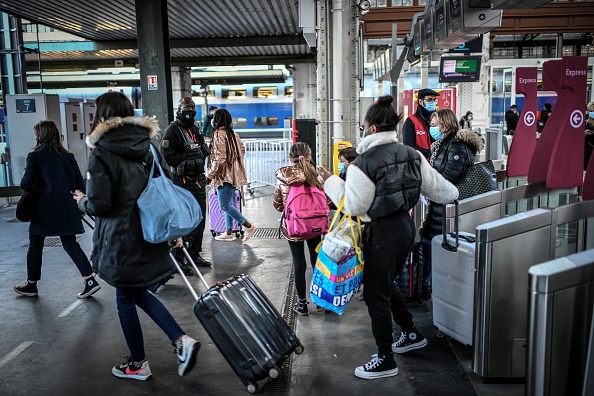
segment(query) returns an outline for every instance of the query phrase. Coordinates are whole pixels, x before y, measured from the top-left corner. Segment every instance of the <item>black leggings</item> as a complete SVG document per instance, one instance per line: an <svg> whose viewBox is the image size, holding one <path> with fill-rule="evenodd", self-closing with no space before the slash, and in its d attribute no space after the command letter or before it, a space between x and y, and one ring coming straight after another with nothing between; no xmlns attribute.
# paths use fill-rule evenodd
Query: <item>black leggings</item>
<svg viewBox="0 0 594 396"><path fill-rule="evenodd" d="M306 282L305 275L307 266L304 249L304 241L300 241L296 242L292 241L288 241L293 261L295 277L295 285L299 299L306 299ZM305 240L310 254L310 262L313 270L317 259L317 253L315 249L321 241L321 235L313 238Z"/></svg>

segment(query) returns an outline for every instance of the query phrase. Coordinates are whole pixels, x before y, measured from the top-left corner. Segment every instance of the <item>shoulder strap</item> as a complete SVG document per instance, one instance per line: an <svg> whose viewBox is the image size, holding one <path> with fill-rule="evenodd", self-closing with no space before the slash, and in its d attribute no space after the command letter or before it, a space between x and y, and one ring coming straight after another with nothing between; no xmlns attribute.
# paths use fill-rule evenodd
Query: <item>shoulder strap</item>
<svg viewBox="0 0 594 396"><path fill-rule="evenodd" d="M149 180L153 178L154 173L155 163L159 171L161 176L163 176L164 175L163 170L159 162L159 158L158 155L155 150L154 146L150 143L150 149L153 159L153 161L151 165L151 171L149 176Z"/></svg>
<svg viewBox="0 0 594 396"><path fill-rule="evenodd" d="M186 144L192 144L192 143L184 129L178 124L175 121L171 124L174 124L180 132Z"/></svg>

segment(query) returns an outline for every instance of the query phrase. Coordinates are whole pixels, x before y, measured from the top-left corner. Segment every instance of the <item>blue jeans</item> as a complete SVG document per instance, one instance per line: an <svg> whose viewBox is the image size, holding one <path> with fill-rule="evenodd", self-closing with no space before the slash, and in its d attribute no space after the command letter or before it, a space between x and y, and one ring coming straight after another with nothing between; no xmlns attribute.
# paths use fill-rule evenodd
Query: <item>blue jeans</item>
<svg viewBox="0 0 594 396"><path fill-rule="evenodd" d="M29 281L37 281L41 279L42 255L44 243L46 237L44 236L29 233L29 240L30 242L27 254L27 276ZM68 235L66 236L60 236L62 247L70 257L77 267L82 277L86 277L93 274L91 265L87 257L76 240L76 235Z"/></svg>
<svg viewBox="0 0 594 396"><path fill-rule="evenodd" d="M248 221L241 213L238 209L234 207L233 203L233 199L235 195L235 189L230 183L225 183L217 188L218 198L219 205L221 209L225 214L225 225L228 230L233 230L233 220L235 220L241 225Z"/></svg>
<svg viewBox="0 0 594 396"><path fill-rule="evenodd" d="M164 331L173 344L184 333L173 317L161 302L144 288L116 288L116 299L119 319L130 353L132 360L136 362L142 361L146 357L145 354L142 330L137 311L136 305L143 309L148 316Z"/></svg>

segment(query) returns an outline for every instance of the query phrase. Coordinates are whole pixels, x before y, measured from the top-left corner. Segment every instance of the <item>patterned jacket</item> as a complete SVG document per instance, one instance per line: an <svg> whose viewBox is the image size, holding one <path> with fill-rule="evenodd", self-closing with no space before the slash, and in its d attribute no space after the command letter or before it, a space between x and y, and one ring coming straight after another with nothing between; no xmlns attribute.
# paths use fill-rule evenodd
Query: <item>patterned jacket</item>
<svg viewBox="0 0 594 396"><path fill-rule="evenodd" d="M247 184L247 178L244 163L245 148L238 134L234 132L234 141L227 138L227 133L224 128L213 131L211 142L210 169L207 178L212 179L211 188L215 189L227 182L237 188L239 188Z"/></svg>

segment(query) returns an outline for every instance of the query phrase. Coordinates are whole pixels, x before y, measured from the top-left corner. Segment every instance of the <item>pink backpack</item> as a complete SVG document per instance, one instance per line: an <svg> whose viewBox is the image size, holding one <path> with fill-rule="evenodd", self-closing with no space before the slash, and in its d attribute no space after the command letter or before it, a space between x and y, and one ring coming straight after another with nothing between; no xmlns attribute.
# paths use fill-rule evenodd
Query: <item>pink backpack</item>
<svg viewBox="0 0 594 396"><path fill-rule="evenodd" d="M283 215L287 231L289 237L308 239L314 237L327 233L329 225L329 209L325 193L317 187L304 184L291 186L287 199Z"/></svg>

